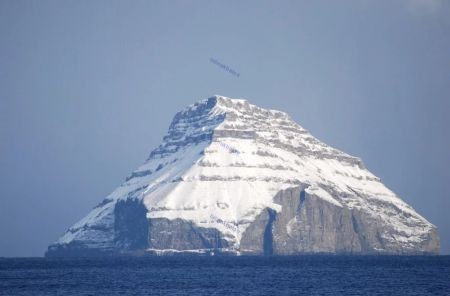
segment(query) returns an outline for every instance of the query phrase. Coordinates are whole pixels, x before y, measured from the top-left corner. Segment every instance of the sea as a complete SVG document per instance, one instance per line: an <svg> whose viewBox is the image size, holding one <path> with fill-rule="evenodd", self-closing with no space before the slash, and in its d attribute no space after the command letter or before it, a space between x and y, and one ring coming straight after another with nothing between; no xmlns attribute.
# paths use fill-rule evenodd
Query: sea
<svg viewBox="0 0 450 296"><path fill-rule="evenodd" d="M123 257L60 259L32 258L0 258L0 295L161 295L384 295L450 295L450 256L415 256L411 257L397 256L259 256L177 256L159 257Z"/></svg>

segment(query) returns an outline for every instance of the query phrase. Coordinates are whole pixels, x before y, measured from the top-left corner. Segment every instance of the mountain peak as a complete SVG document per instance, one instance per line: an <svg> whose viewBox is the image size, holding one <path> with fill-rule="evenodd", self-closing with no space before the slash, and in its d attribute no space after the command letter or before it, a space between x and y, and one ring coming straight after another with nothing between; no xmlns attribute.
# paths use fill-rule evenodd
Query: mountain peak
<svg viewBox="0 0 450 296"><path fill-rule="evenodd" d="M211 98L216 99L217 102L226 104L241 105L247 105L249 104L247 100L245 99L240 99L232 98L220 95L215 95Z"/></svg>
<svg viewBox="0 0 450 296"><path fill-rule="evenodd" d="M234 113L237 115L250 112L267 117L283 118L291 120L287 113L281 111L262 108L256 105L252 104L246 99L237 99L224 96L220 95L215 95L207 99L200 100L195 103L190 105L180 112L186 114L199 110L206 111L213 111L213 114Z"/></svg>

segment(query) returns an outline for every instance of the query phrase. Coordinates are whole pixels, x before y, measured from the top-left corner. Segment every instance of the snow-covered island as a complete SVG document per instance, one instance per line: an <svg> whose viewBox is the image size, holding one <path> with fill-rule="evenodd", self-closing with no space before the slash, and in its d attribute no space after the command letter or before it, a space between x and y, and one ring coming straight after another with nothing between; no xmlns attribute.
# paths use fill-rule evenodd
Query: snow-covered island
<svg viewBox="0 0 450 296"><path fill-rule="evenodd" d="M315 138L283 112L263 109L244 100L232 99L217 95L189 106L176 114L160 146L153 150L147 160L85 217L67 230L61 238L49 246L46 257L65 256L192 253L199 254L246 254L287 255L320 253L343 254L395 254L404 255L439 253L439 238L435 227L381 183L380 179L367 170L361 160L329 146Z"/></svg>

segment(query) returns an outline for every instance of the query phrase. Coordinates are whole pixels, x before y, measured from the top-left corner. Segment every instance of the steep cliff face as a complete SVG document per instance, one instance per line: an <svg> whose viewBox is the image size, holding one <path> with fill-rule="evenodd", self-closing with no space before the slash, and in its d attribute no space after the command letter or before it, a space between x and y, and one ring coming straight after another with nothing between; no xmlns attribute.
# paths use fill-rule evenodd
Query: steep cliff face
<svg viewBox="0 0 450 296"><path fill-rule="evenodd" d="M211 253L260 254L346 253L351 254L419 254L438 253L439 241L435 227L400 199L365 168L361 160L330 147L316 139L283 112L263 109L244 101L215 96L190 106L176 114L161 145L152 151L146 162L129 176L123 184L107 197L83 219L70 228L63 237L49 247L48 256L87 255L131 253L143 253L162 254L178 252Z"/></svg>
<svg viewBox="0 0 450 296"><path fill-rule="evenodd" d="M435 254L439 247L439 240L437 233L433 231L407 243L392 242L391 237L403 237L403 242L410 238L404 233L400 233L392 224L387 224L381 216L373 216L360 209L353 209L322 199L314 194L314 190L308 190L307 185L280 191L273 199L282 206L282 211L276 214L269 209L263 211L247 229L241 242L241 252L253 254L266 254L289 255L321 253L350 254ZM397 209L397 215L406 215L402 211Z"/></svg>

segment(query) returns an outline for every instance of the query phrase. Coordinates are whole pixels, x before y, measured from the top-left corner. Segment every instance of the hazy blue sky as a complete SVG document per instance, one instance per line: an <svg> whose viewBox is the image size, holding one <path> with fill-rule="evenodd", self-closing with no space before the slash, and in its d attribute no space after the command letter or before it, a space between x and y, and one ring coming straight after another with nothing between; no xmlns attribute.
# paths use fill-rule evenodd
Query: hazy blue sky
<svg viewBox="0 0 450 296"><path fill-rule="evenodd" d="M263 107L287 111L294 119L318 138L335 147L362 158L368 168L382 179L384 183L439 228L443 253L450 254L450 1L441 0L303 1L10 1L0 0L0 256L41 256L48 246L124 180L129 173L145 160L151 149L158 145L176 111L195 101L216 94L245 99ZM240 76L233 75L210 62L211 57L235 70Z"/></svg>

